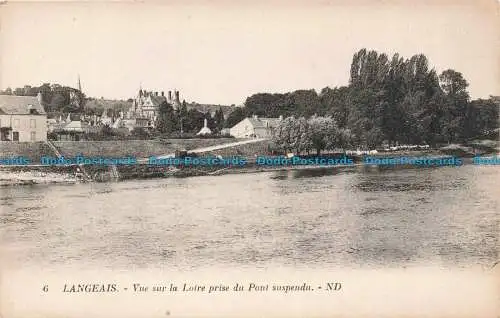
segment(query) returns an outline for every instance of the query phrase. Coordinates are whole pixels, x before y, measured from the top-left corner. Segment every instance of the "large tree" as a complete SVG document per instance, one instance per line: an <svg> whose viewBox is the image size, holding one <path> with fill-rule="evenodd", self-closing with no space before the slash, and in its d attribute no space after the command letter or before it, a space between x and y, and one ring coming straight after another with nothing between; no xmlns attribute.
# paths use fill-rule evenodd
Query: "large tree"
<svg viewBox="0 0 500 318"><path fill-rule="evenodd" d="M206 118L205 114L200 112L197 110L193 108L194 109L190 109L187 113L186 120L183 127L185 132L193 133L197 133L203 126L204 119Z"/></svg>
<svg viewBox="0 0 500 318"><path fill-rule="evenodd" d="M441 121L442 128L441 133L446 137L448 142L456 140L462 141L466 136L465 130L466 128L466 122L467 108L469 100L469 95L467 91L468 84L461 73L450 69L449 69L442 72L439 78L442 90L443 90L445 98L445 103L443 108L444 112Z"/></svg>
<svg viewBox="0 0 500 318"><path fill-rule="evenodd" d="M242 121L242 120L246 118L246 114L242 107L236 107L228 116L224 124L225 129L226 128L230 128Z"/></svg>
<svg viewBox="0 0 500 318"><path fill-rule="evenodd" d="M220 132L224 127L225 122L224 121L224 116L223 112L221 108L220 108L218 109L217 109L214 115L214 117L213 119L215 124L215 128L217 132Z"/></svg>
<svg viewBox="0 0 500 318"><path fill-rule="evenodd" d="M174 110L172 106L166 102L162 102L159 106L158 116L156 120L156 130L163 134L168 134L172 133L175 129L176 123Z"/></svg>
<svg viewBox="0 0 500 318"><path fill-rule="evenodd" d="M312 116L308 122L310 131L309 135L310 137L311 147L316 150L316 154L320 155L321 151L328 149L333 149L336 143L339 130L337 125L334 119L330 117L322 117Z"/></svg>

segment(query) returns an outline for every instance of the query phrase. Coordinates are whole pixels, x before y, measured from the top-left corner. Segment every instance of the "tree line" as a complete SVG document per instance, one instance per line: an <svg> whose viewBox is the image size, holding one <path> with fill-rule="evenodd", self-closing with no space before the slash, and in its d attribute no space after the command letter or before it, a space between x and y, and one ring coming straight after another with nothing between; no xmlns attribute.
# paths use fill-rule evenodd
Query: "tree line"
<svg viewBox="0 0 500 318"><path fill-rule="evenodd" d="M353 141L353 135L349 129L339 127L335 119L330 116L318 116L314 115L307 119L304 117L296 118L292 116L286 118L279 122L279 123L273 132L272 141L281 151L288 152L302 153L304 151L308 153L313 150L319 155L324 150L329 150L344 149L351 146Z"/></svg>
<svg viewBox="0 0 500 318"><path fill-rule="evenodd" d="M244 108L239 108L232 112L225 122L230 127L246 117L256 115L264 117L293 116L298 123L296 129L300 130L312 115L325 117L326 122L335 122L335 127L345 132L349 132L351 143L368 147L375 147L385 141L391 144L415 144L426 143L432 145L455 142L463 142L470 139L484 137L495 138L498 133L498 102L492 98L471 100L467 90L468 83L460 72L448 69L439 74L430 67L426 55L419 54L406 59L396 53L390 59L387 54L371 50L362 49L354 54L350 69L349 85L334 88L326 87L318 94L313 90L302 90L281 94L260 93L247 97ZM313 122L320 120L316 118Z"/></svg>
<svg viewBox="0 0 500 318"><path fill-rule="evenodd" d="M206 118L209 128L217 134L224 128L232 127L245 118L254 115L265 117L294 117L285 121L289 127L294 127L302 131L305 125L314 131L317 125L322 127L327 123L335 126L337 130L348 134L351 144L373 148L385 141L390 144L417 144L426 143L434 146L441 143L462 142L476 138L498 138L498 128L499 102L493 98L471 100L467 89L468 83L461 73L452 69L445 70L439 74L430 66L426 55L418 54L406 59L397 53L391 57L373 50L361 49L353 55L350 67L349 85L331 88L327 86L318 93L314 89L302 90L280 94L262 93L253 94L247 98L243 107L238 107L224 119L222 109L217 110L213 116L209 113L202 113L194 109L187 109L185 101L177 111L167 103L161 104L156 125L158 133L165 134L174 134L181 131L188 134L198 132ZM100 111L84 108L86 101L85 95L77 89L56 84L46 83L38 87L8 88L0 93L24 96L36 96L40 90L47 111L65 113L72 112L99 113ZM284 147L297 147L291 142L284 143ZM305 144L301 140L297 145ZM114 110L108 110L108 115Z"/></svg>
<svg viewBox="0 0 500 318"><path fill-rule="evenodd" d="M222 110L220 107L212 116L209 112L203 113L193 108L188 110L185 100L178 109L175 111L171 104L164 102L160 104L156 121L156 131L162 134L174 135L182 133L185 134L195 134L203 127L205 118L207 120L207 127L215 134L220 134L225 125L224 115Z"/></svg>
<svg viewBox="0 0 500 318"><path fill-rule="evenodd" d="M21 88L7 88L0 92L0 95L32 96L37 96L39 92L42 94L42 101L47 112L61 112L65 113L72 112L79 112L83 111L86 102L85 95L80 90L70 87L57 84L44 83L40 86L34 86L26 85Z"/></svg>

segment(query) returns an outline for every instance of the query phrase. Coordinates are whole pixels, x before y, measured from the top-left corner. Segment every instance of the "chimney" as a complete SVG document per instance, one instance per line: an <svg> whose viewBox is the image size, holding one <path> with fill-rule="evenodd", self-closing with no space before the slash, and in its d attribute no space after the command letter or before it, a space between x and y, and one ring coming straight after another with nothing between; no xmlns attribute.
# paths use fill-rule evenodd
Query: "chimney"
<svg viewBox="0 0 500 318"><path fill-rule="evenodd" d="M155 96L158 96L158 92L155 92Z"/></svg>
<svg viewBox="0 0 500 318"><path fill-rule="evenodd" d="M168 101L171 101L172 99L172 92L170 91L168 91Z"/></svg>
<svg viewBox="0 0 500 318"><path fill-rule="evenodd" d="M179 91L175 91L175 97L176 101L179 101Z"/></svg>
<svg viewBox="0 0 500 318"><path fill-rule="evenodd" d="M161 94L162 97L164 97L164 91L162 91Z"/></svg>

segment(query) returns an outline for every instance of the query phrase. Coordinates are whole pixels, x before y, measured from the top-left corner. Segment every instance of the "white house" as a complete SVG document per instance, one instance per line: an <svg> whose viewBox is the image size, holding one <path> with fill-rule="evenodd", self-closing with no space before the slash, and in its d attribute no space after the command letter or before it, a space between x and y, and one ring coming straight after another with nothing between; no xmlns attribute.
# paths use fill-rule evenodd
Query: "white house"
<svg viewBox="0 0 500 318"><path fill-rule="evenodd" d="M1 141L32 142L47 140L47 115L41 103L41 96L40 93L38 97L26 96L0 95L0 129Z"/></svg>
<svg viewBox="0 0 500 318"><path fill-rule="evenodd" d="M239 138L270 138L275 128L282 119L282 115L278 118L260 118L255 115L254 116L246 118L231 128L230 129L230 135Z"/></svg>

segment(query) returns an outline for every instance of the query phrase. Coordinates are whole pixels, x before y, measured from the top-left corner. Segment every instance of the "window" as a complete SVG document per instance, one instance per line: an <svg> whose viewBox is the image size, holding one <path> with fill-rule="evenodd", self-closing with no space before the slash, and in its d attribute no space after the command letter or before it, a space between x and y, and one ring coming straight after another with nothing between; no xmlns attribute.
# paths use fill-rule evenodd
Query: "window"
<svg viewBox="0 0 500 318"><path fill-rule="evenodd" d="M36 119L30 119L30 128L36 128Z"/></svg>
<svg viewBox="0 0 500 318"><path fill-rule="evenodd" d="M16 128L18 128L20 124L20 120L18 119L14 119L13 127Z"/></svg>
<svg viewBox="0 0 500 318"><path fill-rule="evenodd" d="M3 141L7 141L11 140L9 138L9 131L5 129L0 129L0 140Z"/></svg>
<svg viewBox="0 0 500 318"><path fill-rule="evenodd" d="M13 141L19 141L19 132L13 132Z"/></svg>
<svg viewBox="0 0 500 318"><path fill-rule="evenodd" d="M30 140L32 141L36 141L36 132L31 132L30 136Z"/></svg>

